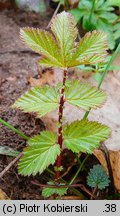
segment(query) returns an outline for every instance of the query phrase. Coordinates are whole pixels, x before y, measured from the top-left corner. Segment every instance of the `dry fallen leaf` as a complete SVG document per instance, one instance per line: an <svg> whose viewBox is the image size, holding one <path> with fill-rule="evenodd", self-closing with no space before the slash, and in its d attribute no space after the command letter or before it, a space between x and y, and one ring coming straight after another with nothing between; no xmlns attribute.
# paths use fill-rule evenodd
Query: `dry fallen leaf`
<svg viewBox="0 0 120 216"><path fill-rule="evenodd" d="M45 71L39 70L38 73L37 78L35 77L31 77L33 76L28 77L28 81L32 87L46 85L46 84L53 85L54 81L54 73L52 69L46 69Z"/></svg>
<svg viewBox="0 0 120 216"><path fill-rule="evenodd" d="M0 200L10 200L10 199L2 189L0 189Z"/></svg>
<svg viewBox="0 0 120 216"><path fill-rule="evenodd" d="M119 193L120 191L120 151L109 151L110 158L113 174L115 186ZM94 154L100 162L103 167L104 167L108 174L108 172L107 165L103 154L100 150L96 150L95 149Z"/></svg>

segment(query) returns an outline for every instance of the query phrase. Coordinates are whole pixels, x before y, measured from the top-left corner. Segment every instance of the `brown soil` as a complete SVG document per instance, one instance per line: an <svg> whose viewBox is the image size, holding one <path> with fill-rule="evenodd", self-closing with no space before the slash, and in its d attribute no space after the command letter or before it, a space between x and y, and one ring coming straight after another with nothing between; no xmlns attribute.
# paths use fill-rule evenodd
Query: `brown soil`
<svg viewBox="0 0 120 216"><path fill-rule="evenodd" d="M28 80L29 74L37 75L37 68L36 63L37 55L26 49L22 44L19 38L19 31L21 26L30 26L44 28L46 27L50 19L52 13L49 12L45 14L47 17L43 16L33 13L28 13L21 11L16 12L7 10L0 13L0 19L0 75L0 117L18 129L24 132L27 136L31 136L38 133L45 128L43 121L39 119L35 119L33 115L27 114L22 113L18 111L12 109L11 106L18 97L28 89L30 88ZM31 184L32 177L28 178L25 178L17 174L17 169L16 164L4 177L0 182L0 186L7 194L11 199L41 199L40 192L37 187ZM26 144L25 140L20 137L16 134L11 131L7 128L0 124L0 137L1 145L5 145L21 151ZM2 156L0 156L0 173L13 158ZM43 181L46 178L44 174ZM39 178L39 176L35 178Z"/></svg>

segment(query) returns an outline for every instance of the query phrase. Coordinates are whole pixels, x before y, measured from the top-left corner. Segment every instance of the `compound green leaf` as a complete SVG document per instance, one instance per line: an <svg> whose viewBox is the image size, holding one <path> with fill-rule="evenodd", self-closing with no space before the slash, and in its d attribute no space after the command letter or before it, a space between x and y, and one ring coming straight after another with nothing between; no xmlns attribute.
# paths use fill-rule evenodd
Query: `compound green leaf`
<svg viewBox="0 0 120 216"><path fill-rule="evenodd" d="M96 60L96 63L103 60L105 58L107 47L107 34L103 32L97 31L92 31L94 32L89 32L81 39L79 44L78 45L76 49L76 51L73 55L73 56L70 63L69 61L69 66L78 65L78 64L80 65L82 61L82 64L93 64L94 61L94 64Z"/></svg>
<svg viewBox="0 0 120 216"><path fill-rule="evenodd" d="M67 102L78 107L78 108L82 108L86 110L89 110L89 108L96 108L102 105L106 100L106 95L103 90L99 90L95 87L91 86L90 84L86 84L79 81L72 81L70 86L65 89L66 102Z"/></svg>
<svg viewBox="0 0 120 216"><path fill-rule="evenodd" d="M47 67L56 67L64 69L71 67L77 66L81 64L91 64L99 62L103 60L106 54L105 50L107 49L107 37L105 33L101 32L94 31L91 33L87 33L83 39L82 38L78 44L75 40L77 37L78 31L76 27L76 23L74 17L70 14L64 11L56 16L54 18L51 23L51 28L52 34L47 31L41 30L42 29L30 28L22 28L20 32L21 38L28 48L30 48L41 55L41 57L39 61L40 64Z"/></svg>
<svg viewBox="0 0 120 216"><path fill-rule="evenodd" d="M74 42L77 36L78 30L77 32L76 23L73 16L69 13L63 12L59 14L53 19L51 26L51 29L56 38L61 51L60 56L61 54L61 56L63 60L65 66L66 64L66 62L69 58L73 49Z"/></svg>
<svg viewBox="0 0 120 216"><path fill-rule="evenodd" d="M25 112L36 112L39 117L43 116L48 113L57 109L59 105L59 94L55 87L45 86L43 87L35 87L30 90L22 96L16 101L12 107L14 108L18 108L24 111Z"/></svg>
<svg viewBox="0 0 120 216"><path fill-rule="evenodd" d="M49 61L49 66L53 66L51 64L51 62L54 62L54 65L57 67L62 67L62 62L61 64L60 57L59 52L60 52L58 47L53 36L48 32L40 29L32 28L22 28L20 31L20 35L22 40L26 45L29 49L30 48L36 52L40 54L44 57L47 58L48 63Z"/></svg>
<svg viewBox="0 0 120 216"><path fill-rule="evenodd" d="M79 121L76 121L69 125L64 127L63 132L64 143L67 148L76 153L83 152L88 153L92 153L94 149L99 147L100 143L101 142L107 139L110 134L111 131L110 128L97 122L91 122L87 120L83 120Z"/></svg>
<svg viewBox="0 0 120 216"><path fill-rule="evenodd" d="M67 193L67 189L69 188L55 187L48 187L47 189L47 187L43 189L42 194L43 197L49 197L54 194L56 194L60 196L62 196L66 194ZM52 182L48 182L48 185L52 186L54 183ZM64 184L60 184L60 186L64 186Z"/></svg>
<svg viewBox="0 0 120 216"><path fill-rule="evenodd" d="M18 166L19 170L19 174L27 176L26 175L30 176L32 173L32 175L36 175L38 172L41 173L46 169L49 165L54 163L57 157L60 153L60 148L58 144L55 143L57 143L56 139L57 140L56 134L55 134L52 132L47 131L43 131L40 135L37 135L30 139L29 139L28 143L30 146L24 149L24 154L22 158L21 158Z"/></svg>

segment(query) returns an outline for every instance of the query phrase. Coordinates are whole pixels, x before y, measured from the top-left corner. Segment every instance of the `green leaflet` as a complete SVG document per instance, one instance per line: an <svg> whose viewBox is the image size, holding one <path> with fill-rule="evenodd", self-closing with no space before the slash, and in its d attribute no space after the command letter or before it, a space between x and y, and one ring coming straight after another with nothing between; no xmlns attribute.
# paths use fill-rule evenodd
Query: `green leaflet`
<svg viewBox="0 0 120 216"><path fill-rule="evenodd" d="M99 147L101 141L103 141L107 139L110 134L111 131L110 128L97 122L91 122L87 120L82 120L80 121L76 121L71 124L67 126L64 126L63 133L64 143L67 148L76 153L83 152L88 153L92 153L94 149Z"/></svg>
<svg viewBox="0 0 120 216"><path fill-rule="evenodd" d="M26 45L26 46L30 48L36 52L40 54L44 57L47 58L48 62L49 62L49 66L53 66L51 64L51 62L55 62L54 63L57 67L61 67L62 66L60 60L59 49L57 45L53 36L48 32L40 29L30 28L22 28L20 31L20 35L22 40Z"/></svg>
<svg viewBox="0 0 120 216"><path fill-rule="evenodd" d="M107 54L103 52L102 55L98 54L94 54L90 56L87 56L86 54L86 58L76 59L71 59L70 63L69 61L68 64L69 69L71 67L82 65L89 65L98 63L104 60L106 55Z"/></svg>
<svg viewBox="0 0 120 216"><path fill-rule="evenodd" d="M108 3L113 6L117 6L120 7L120 0L108 0Z"/></svg>
<svg viewBox="0 0 120 216"><path fill-rule="evenodd" d="M86 110L89 110L89 108L96 108L102 105L106 100L106 95L103 90L99 90L95 87L91 86L90 84L86 84L76 80L77 81L73 81L69 84L71 84L68 88L67 86L65 90L66 102L67 102L78 107L78 108L82 108Z"/></svg>
<svg viewBox="0 0 120 216"><path fill-rule="evenodd" d="M69 11L74 17L77 23L79 23L79 22L83 16L87 11L83 9L83 10L79 8L74 8Z"/></svg>
<svg viewBox="0 0 120 216"><path fill-rule="evenodd" d="M38 62L41 66L48 67L59 68L57 67L61 68L63 67L57 64L55 63L57 62L53 61L47 57L42 57L40 58L39 58Z"/></svg>
<svg viewBox="0 0 120 216"><path fill-rule="evenodd" d="M98 54L100 59L100 53L101 55L102 53L101 58L105 56L105 52L102 51L105 51L107 48L107 36L104 32L96 31L94 30L92 33L88 32L80 41L80 42L77 47L75 54L73 56L76 60L81 61L81 60L89 58L96 54L96 55Z"/></svg>
<svg viewBox="0 0 120 216"><path fill-rule="evenodd" d="M59 104L59 94L55 87L45 86L43 87L35 87L30 90L22 96L16 101L12 107L14 108L18 108L26 112L36 112L38 117L44 116L46 114L57 109Z"/></svg>
<svg viewBox="0 0 120 216"><path fill-rule="evenodd" d="M114 35L115 39L119 39L120 37L120 23L116 23L118 24L115 24L114 29Z"/></svg>
<svg viewBox="0 0 120 216"><path fill-rule="evenodd" d="M102 190L103 189L104 189L109 186L110 181L108 176L102 166L98 164L99 165L94 165L92 169L91 168L89 174L87 178L87 182L88 186L92 187L90 188L96 188L97 186L97 188Z"/></svg>
<svg viewBox="0 0 120 216"><path fill-rule="evenodd" d="M45 131L41 132L41 134L35 136L30 139L29 139L28 143L30 147L31 146L38 145L39 143L44 146L48 145L48 146L52 144L52 143L56 143L56 135L52 132L48 131Z"/></svg>
<svg viewBox="0 0 120 216"><path fill-rule="evenodd" d="M53 188L55 187L50 187L52 188L48 187L47 189L47 187L43 189L42 194L43 197L49 197L54 194L56 194L60 196L62 196L66 194L67 193L67 189L69 188L64 188L60 187L62 188L57 187ZM52 182L48 182L48 185L54 185L54 183ZM60 184L60 186L64 186L64 184Z"/></svg>
<svg viewBox="0 0 120 216"><path fill-rule="evenodd" d="M87 33L84 38L79 41L81 42L76 45L75 40L77 36L78 32L74 18L72 15L66 12L63 12L59 14L52 20L51 27L52 34L46 31L40 30L42 29L28 28L22 28L20 32L21 38L26 45L33 50L41 55L41 57L39 61L38 62L42 65L48 67L56 67L64 69L71 67L77 66L81 64L91 64L99 62L103 60L106 54L105 50L107 49L107 37L106 33L93 31L92 33Z"/></svg>
<svg viewBox="0 0 120 216"><path fill-rule="evenodd" d="M53 20L51 25L51 29L56 38L57 41L61 51L61 57L65 65L67 66L66 63L67 59L69 59L72 51L73 49L74 42L77 36L78 30L77 32L76 23L72 15L68 13L64 12L62 14L58 14Z"/></svg>
<svg viewBox="0 0 120 216"><path fill-rule="evenodd" d="M54 163L57 157L60 153L60 148L58 144L56 144L56 134L55 134L52 132L47 131L43 131L40 135L37 135L32 138L28 141L29 147L25 148L24 151L24 155L20 160L18 167L20 175L21 174L26 176L28 175L29 177L32 173L32 175L36 175L38 172L41 173L46 169L49 165Z"/></svg>

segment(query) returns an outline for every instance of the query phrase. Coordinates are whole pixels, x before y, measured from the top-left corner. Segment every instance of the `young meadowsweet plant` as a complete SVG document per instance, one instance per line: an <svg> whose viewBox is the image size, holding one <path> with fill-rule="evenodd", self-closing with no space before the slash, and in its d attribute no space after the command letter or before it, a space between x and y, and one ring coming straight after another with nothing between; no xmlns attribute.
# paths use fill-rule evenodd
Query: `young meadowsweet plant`
<svg viewBox="0 0 120 216"><path fill-rule="evenodd" d="M107 139L110 133L110 129L108 127L97 122L88 121L87 119L78 120L66 126L63 122L63 111L66 102L84 110L88 110L91 108L98 108L106 101L106 95L103 90L99 90L95 87L77 80L67 81L68 68L84 64L91 65L103 61L106 55L107 43L107 35L104 33L95 31L88 33L78 42L76 40L78 33L74 19L68 12L62 12L53 19L51 25L51 33L42 29L28 28L22 28L20 32L21 38L26 45L28 47L40 54L39 64L46 67L61 68L63 71L63 82L60 90L60 85L54 87L48 86L40 87L34 87L18 99L13 106L15 108L19 108L25 112L36 112L37 117L41 117L52 111L58 109L58 130L57 134L51 131L44 131L28 140L28 147L24 149L24 154L19 163L19 173L26 176L35 175L38 173L42 173L48 166L56 162L55 171L55 182L60 183L60 178L62 155L63 144L74 153L77 154L83 152L90 154L92 153L94 149L99 147L101 142ZM61 195L67 192L67 188L55 188L53 183L52 187L43 189L43 196L48 196L54 193Z"/></svg>

